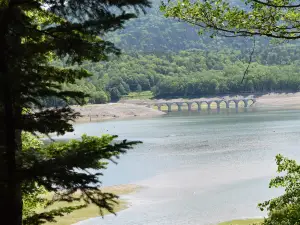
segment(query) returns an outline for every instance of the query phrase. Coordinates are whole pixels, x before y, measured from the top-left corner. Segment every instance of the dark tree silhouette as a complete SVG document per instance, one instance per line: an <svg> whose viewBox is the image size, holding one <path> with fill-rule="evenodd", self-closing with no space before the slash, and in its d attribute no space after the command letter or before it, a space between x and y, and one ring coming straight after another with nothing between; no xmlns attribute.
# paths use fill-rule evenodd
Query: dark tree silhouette
<svg viewBox="0 0 300 225"><path fill-rule="evenodd" d="M26 159L20 151L22 146L21 139L21 131L27 131L47 134L54 132L62 134L73 129L69 122L80 116L68 107L68 99L74 99L80 104L85 94L78 91L60 91L60 85L64 83L74 83L78 79L90 76L87 71L80 69L63 69L53 66L52 61L63 58L67 65L80 64L85 60L98 61L107 59L110 54L119 54L120 52L113 44L102 39L105 33L121 28L125 21L135 17L151 4L146 0L109 0L105 1L95 0L3 0L0 5L0 121L0 204L1 220L12 225L22 224L22 183L27 175L26 180L42 179L50 181L49 176L55 174L34 174L35 169L27 174L23 167L26 164L30 172L30 167L24 160ZM47 97L55 97L64 101L65 108L45 109L42 99ZM88 187L84 180L84 176L78 176L64 184L66 188L79 186ZM56 179L51 179L54 185L67 179L63 178L69 173L55 170ZM132 12L127 14L128 8Z"/></svg>

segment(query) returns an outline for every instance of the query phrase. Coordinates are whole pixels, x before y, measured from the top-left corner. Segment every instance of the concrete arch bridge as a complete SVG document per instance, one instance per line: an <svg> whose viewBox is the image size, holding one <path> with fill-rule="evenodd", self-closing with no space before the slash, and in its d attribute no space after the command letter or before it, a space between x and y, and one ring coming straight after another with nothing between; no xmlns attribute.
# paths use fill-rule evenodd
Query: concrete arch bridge
<svg viewBox="0 0 300 225"><path fill-rule="evenodd" d="M208 110L212 109L212 104L216 104L216 108L218 109L222 108L221 107L222 102L223 104L225 103L226 108L230 108L231 105L234 105L234 108L238 109L239 108L241 104L239 103L243 103L243 107L246 108L250 106L256 102L256 98L245 98L243 99L232 99L224 100L226 99L218 100L198 101L191 101L173 102L169 102L171 101L165 102L161 102L153 104L152 105L152 106L156 106L160 111L162 110L162 106L167 106L168 110L168 112L172 112L172 105L176 105L178 110L178 111L182 111L183 106L187 104L187 107L188 111L192 111L193 105L197 104L196 105L198 111L201 111L201 105L206 104ZM233 104L230 103L235 103Z"/></svg>

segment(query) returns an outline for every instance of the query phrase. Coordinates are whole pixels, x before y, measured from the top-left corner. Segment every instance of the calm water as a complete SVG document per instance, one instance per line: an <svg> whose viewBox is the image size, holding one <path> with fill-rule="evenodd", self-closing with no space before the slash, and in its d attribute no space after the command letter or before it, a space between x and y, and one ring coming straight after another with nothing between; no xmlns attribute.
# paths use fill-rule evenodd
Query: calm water
<svg viewBox="0 0 300 225"><path fill-rule="evenodd" d="M139 120L112 121L100 123L78 124L75 128L75 133L69 134L65 137L77 137L84 133L91 135L99 135L103 133L118 134L120 139L139 140L145 142L120 158L118 165L111 165L105 173L103 180L105 185L111 185L132 183L146 186L143 190L136 194L127 197L132 204L130 208L121 212L116 216L107 216L103 219L95 218L78 224L83 225L92 225L96 224L113 225L196 225L214 224L218 222L237 218L258 217L265 215L257 209L257 203L280 194L280 190L268 189L268 183L271 177L276 174L275 155L281 153L289 157L300 159L300 111L253 112L232 113L224 112L219 114L215 113L175 113L163 117Z"/></svg>

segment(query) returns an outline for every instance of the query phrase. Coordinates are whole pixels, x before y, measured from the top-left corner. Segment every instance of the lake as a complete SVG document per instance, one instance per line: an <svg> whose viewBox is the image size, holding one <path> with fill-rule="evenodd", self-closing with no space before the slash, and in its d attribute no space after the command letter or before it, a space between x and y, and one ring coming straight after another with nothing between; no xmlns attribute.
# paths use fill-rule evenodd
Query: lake
<svg viewBox="0 0 300 225"><path fill-rule="evenodd" d="M261 217L266 214L257 210L257 203L263 201L280 194L282 190L268 189L268 181L276 174L275 155L279 153L299 160L300 132L300 111L250 111L230 112L225 110L218 113L214 112L174 113L161 117L147 119L117 120L98 123L76 124L74 133L67 134L64 138L74 138L86 133L90 135L99 135L106 133L119 135L119 139L137 140L144 141L118 160L118 165L110 165L102 178L104 185L128 184L129 183L141 185L145 187L137 193L127 197L133 206L121 212L116 216L110 215L103 218L95 218L79 223L81 225L92 225L96 224L115 225L196 225L216 224L221 221L253 217Z"/></svg>

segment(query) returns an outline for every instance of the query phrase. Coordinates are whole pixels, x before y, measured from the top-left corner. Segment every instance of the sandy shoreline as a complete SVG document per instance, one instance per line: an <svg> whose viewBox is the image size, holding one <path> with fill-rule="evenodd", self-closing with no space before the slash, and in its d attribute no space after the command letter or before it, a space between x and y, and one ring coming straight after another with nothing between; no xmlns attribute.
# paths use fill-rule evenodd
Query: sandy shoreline
<svg viewBox="0 0 300 225"><path fill-rule="evenodd" d="M80 107L81 106L73 106L72 108L76 111L80 113L82 117L78 118L77 122L83 122L102 121L116 119L120 119L140 117L148 117L146 118L164 115L166 113L147 107L147 105L141 105L126 103L110 103L108 104L88 105Z"/></svg>
<svg viewBox="0 0 300 225"><path fill-rule="evenodd" d="M218 97L213 98L181 99L176 99L166 100L162 99L152 100L125 100L118 103L101 104L95 105L77 106L73 106L73 108L82 115L76 122L89 122L102 121L114 119L122 119L140 117L144 117L146 118L164 115L166 113L148 107L148 105L160 102L192 101L207 100L212 100L221 99ZM256 103L250 107L265 110L281 110L300 109L300 92L296 93L284 94L279 94L273 93L256 97ZM226 96L222 96L222 98L227 99L233 99L250 98L254 96L238 96L232 97Z"/></svg>
<svg viewBox="0 0 300 225"><path fill-rule="evenodd" d="M281 109L287 109L285 110L294 109L300 109L300 92L296 92L298 93L282 94L276 94L272 93L267 95L263 95L263 96L257 98L257 102L255 103L255 107L257 108L274 110Z"/></svg>

